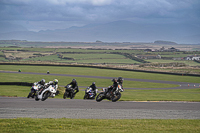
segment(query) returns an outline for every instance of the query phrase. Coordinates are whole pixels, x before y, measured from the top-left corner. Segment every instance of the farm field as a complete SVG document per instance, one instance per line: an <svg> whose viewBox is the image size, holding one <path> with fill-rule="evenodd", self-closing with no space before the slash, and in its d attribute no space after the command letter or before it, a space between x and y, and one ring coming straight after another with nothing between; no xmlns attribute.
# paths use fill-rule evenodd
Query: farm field
<svg viewBox="0 0 200 133"><path fill-rule="evenodd" d="M184 58L188 56L192 56L192 55L196 56L200 55L200 51L187 51L165 52L145 52L144 49L112 49L84 48L78 47L80 48L73 48L69 47L61 48L57 47L53 48L53 47L48 48L40 47L0 47L0 62L10 62L33 63L46 63L46 64L50 63L71 64L97 65L107 67L113 67L129 69L134 69L152 71L160 71L176 73L196 74L200 74L200 63L192 60L185 60ZM154 64L156 63L162 64L159 66L163 66L164 63L166 67L145 67L146 64ZM146 58L153 57L158 55L162 58L160 59L142 59L136 57L142 56ZM180 65L181 63L181 67L176 66L170 66L174 63ZM181 60L179 59L176 58L181 58Z"/></svg>

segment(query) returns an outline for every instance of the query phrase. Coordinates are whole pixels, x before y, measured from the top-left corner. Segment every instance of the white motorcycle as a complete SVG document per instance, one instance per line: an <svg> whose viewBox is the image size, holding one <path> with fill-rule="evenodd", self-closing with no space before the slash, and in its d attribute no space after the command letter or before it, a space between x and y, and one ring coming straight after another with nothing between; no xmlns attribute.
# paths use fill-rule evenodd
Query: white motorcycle
<svg viewBox="0 0 200 133"><path fill-rule="evenodd" d="M55 97L56 92L58 87L58 85L49 85L49 86L42 91L43 92L38 91L36 96L35 99L37 102L39 100L44 101L49 97L53 97L51 98Z"/></svg>

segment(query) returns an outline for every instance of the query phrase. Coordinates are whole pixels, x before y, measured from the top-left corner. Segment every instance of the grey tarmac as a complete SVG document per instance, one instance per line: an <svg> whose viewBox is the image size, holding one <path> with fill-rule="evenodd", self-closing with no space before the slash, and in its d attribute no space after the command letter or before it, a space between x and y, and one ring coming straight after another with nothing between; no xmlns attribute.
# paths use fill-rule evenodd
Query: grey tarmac
<svg viewBox="0 0 200 133"><path fill-rule="evenodd" d="M200 102L147 102L143 101L139 102L131 101L121 101L113 102L104 100L101 102L97 102L94 100L69 99L59 99L49 98L45 101L36 101L33 99L29 99L22 97L0 97L0 118L17 118L21 117L36 118L62 118L85 119L200 119Z"/></svg>

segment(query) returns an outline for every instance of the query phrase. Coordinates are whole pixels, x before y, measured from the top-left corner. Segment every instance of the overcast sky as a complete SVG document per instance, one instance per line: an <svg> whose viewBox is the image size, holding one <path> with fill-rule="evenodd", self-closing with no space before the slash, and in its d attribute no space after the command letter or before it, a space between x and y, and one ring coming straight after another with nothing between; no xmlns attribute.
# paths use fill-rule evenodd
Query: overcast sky
<svg viewBox="0 0 200 133"><path fill-rule="evenodd" d="M83 26L87 24L98 23L104 23L121 20L128 20L132 22L141 23L172 23L179 24L183 23L188 24L192 24L200 26L200 0L0 0L0 22L9 22L19 24L25 26L28 30L35 31L51 29L61 29L68 28L72 26Z"/></svg>

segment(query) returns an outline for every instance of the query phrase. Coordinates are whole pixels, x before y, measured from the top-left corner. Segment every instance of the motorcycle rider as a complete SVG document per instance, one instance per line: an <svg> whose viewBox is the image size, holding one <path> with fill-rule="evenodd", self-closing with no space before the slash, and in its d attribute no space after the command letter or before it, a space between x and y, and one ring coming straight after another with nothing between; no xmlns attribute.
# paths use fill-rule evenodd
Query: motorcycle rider
<svg viewBox="0 0 200 133"><path fill-rule="evenodd" d="M68 85L72 85L72 88L75 90L77 91L75 92L74 93L73 95L75 96L75 94L79 92L78 84L76 80L77 79L72 79L72 83L71 81ZM65 89L67 87L66 85Z"/></svg>
<svg viewBox="0 0 200 133"><path fill-rule="evenodd" d="M114 91L115 92L116 89L118 85L117 79L114 79L112 80L113 84L111 87L112 91L111 89L111 95Z"/></svg>
<svg viewBox="0 0 200 133"><path fill-rule="evenodd" d="M45 79L40 80L42 81L37 82L38 85L40 85L39 92L41 93L45 87Z"/></svg>
<svg viewBox="0 0 200 133"><path fill-rule="evenodd" d="M106 92L106 93L110 91L112 95L113 93L116 89L118 85L117 79L112 79L113 85L108 88Z"/></svg>
<svg viewBox="0 0 200 133"><path fill-rule="evenodd" d="M60 93L58 91L57 93L58 85L58 81L59 80L55 79L52 81L48 81L50 82L46 84L46 88L47 88L51 85L55 86L54 90L55 89L56 90L56 94Z"/></svg>
<svg viewBox="0 0 200 133"><path fill-rule="evenodd" d="M93 82L91 86L90 84L90 86L92 89L94 93L94 98L96 95L96 87L97 89L95 82Z"/></svg>
<svg viewBox="0 0 200 133"><path fill-rule="evenodd" d="M54 85L55 87L56 92L58 87L57 83L58 85L58 81L59 80L55 79L52 81L48 81L50 82L46 84L46 88L50 85Z"/></svg>
<svg viewBox="0 0 200 133"><path fill-rule="evenodd" d="M121 86L123 90L123 86L122 83L123 85L123 80L125 80L121 77L118 77L117 81Z"/></svg>

